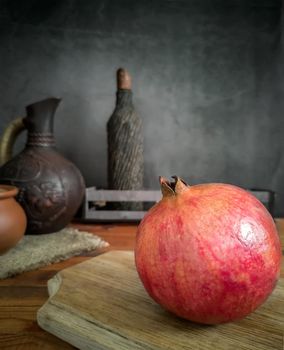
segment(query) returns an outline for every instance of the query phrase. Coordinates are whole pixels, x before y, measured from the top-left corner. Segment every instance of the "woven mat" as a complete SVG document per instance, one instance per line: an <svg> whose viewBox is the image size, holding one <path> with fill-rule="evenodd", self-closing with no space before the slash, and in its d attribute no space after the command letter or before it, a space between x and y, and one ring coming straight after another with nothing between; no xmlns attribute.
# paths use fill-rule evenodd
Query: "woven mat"
<svg viewBox="0 0 284 350"><path fill-rule="evenodd" d="M62 261L74 256L100 248L108 247L106 246L110 245L99 237L87 232L79 231L73 228L67 228L55 233L39 235L25 235L19 243L13 248L3 255L0 256L0 279L2 279L16 275L26 271L32 270L57 262Z"/></svg>

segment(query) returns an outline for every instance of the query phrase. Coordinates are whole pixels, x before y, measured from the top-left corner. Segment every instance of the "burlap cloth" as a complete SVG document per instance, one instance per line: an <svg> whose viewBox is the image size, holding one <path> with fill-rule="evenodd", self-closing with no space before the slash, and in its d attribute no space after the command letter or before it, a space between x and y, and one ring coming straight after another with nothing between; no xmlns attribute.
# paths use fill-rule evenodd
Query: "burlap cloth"
<svg viewBox="0 0 284 350"><path fill-rule="evenodd" d="M89 252L99 248L107 247L109 244L97 236L87 232L79 231L73 228L67 228L55 233L39 235L25 235L19 243L13 248L3 255L0 256L0 279L2 279L16 275L26 271L32 270L57 262L62 261L85 252Z"/></svg>

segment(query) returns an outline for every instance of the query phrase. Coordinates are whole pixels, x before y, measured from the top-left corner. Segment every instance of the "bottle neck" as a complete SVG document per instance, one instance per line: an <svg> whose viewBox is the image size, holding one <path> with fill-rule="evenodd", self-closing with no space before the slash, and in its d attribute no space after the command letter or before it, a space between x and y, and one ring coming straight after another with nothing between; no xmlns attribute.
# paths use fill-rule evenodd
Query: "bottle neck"
<svg viewBox="0 0 284 350"><path fill-rule="evenodd" d="M116 108L131 107L133 107L132 96L132 91L127 89L118 89L116 95Z"/></svg>

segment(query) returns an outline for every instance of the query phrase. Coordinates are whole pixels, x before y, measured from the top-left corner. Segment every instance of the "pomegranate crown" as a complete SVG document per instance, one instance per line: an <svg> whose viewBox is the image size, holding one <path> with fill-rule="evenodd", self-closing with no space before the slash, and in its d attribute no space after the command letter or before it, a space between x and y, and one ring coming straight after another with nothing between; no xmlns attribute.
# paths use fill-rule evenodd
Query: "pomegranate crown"
<svg viewBox="0 0 284 350"><path fill-rule="evenodd" d="M161 176L160 175L159 180L163 197L169 197L178 195L185 191L189 189L190 186L183 180L177 176L173 176L171 177L175 180L171 182L169 181L165 178Z"/></svg>

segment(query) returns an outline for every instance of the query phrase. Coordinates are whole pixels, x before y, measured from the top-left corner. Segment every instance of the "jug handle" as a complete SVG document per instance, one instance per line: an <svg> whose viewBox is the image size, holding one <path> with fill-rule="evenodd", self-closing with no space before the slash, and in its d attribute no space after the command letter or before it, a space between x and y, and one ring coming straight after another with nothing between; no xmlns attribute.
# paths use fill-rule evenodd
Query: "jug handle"
<svg viewBox="0 0 284 350"><path fill-rule="evenodd" d="M16 140L18 136L25 128L24 121L23 123L23 118L17 118L8 125L4 132L0 141L0 166L2 165L12 158L13 147Z"/></svg>

